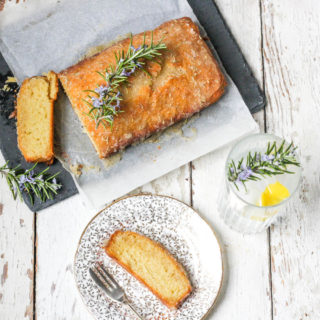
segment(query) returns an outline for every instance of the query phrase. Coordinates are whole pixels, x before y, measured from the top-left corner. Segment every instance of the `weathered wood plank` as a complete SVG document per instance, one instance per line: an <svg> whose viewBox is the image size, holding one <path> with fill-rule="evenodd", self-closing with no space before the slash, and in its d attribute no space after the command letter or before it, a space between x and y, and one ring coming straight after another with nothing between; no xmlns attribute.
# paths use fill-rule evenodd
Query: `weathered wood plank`
<svg viewBox="0 0 320 320"><path fill-rule="evenodd" d="M0 177L0 317L2 320L21 319L33 319L33 249L34 245L33 240L33 228L34 215L26 206L23 202L13 200L11 193L4 179ZM4 164L4 160L0 152L0 165Z"/></svg>
<svg viewBox="0 0 320 320"><path fill-rule="evenodd" d="M320 205L319 199L320 189L319 153L320 147L320 97L318 85L320 81L320 58L319 54L320 42L320 2L316 0L304 1L296 1L284 0L280 1L262 0L263 22L265 78L266 90L269 102L266 112L267 130L281 136L291 139L300 147L303 170L302 188L296 200L292 202L286 216L279 225L272 228L271 237L273 299L273 319L320 319L320 257L319 253L320 245L319 231L320 227L319 211Z"/></svg>
<svg viewBox="0 0 320 320"><path fill-rule="evenodd" d="M86 225L96 212L92 210L87 209L78 195L42 211L38 214L37 221L37 271L37 293L36 308L38 320L57 319L68 319L86 320L91 318L85 306L82 302L76 287L73 275L73 260L77 245L82 232ZM150 192L156 194L168 195L189 203L190 196L189 169L187 165L138 189L131 193Z"/></svg>
<svg viewBox="0 0 320 320"><path fill-rule="evenodd" d="M90 319L90 315L78 294L73 274L73 260L79 239L82 232L86 225L95 213L93 210L86 208L80 196L76 195L49 208L44 210L37 214L37 266L36 289L36 312L38 320L45 319Z"/></svg>
<svg viewBox="0 0 320 320"><path fill-rule="evenodd" d="M210 319L258 319L271 319L271 306L269 276L269 256L267 232L256 235L242 235L229 229L218 216L216 200L222 181L224 164L226 160L228 150L221 150L205 156L193 162L192 180L193 188L193 205L213 226L220 237L223 249L225 268L225 277L221 295L215 308L211 315ZM255 75L262 85L261 38L259 1L242 1L222 0L216 2L239 44ZM263 111L254 117L264 130L264 117Z"/></svg>

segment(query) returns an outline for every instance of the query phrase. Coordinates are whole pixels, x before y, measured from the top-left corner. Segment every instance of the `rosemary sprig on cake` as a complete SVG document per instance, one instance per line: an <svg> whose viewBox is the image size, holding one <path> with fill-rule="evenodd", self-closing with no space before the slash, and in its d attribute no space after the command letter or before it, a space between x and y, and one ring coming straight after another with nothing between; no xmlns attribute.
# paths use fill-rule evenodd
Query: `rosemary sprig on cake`
<svg viewBox="0 0 320 320"><path fill-rule="evenodd" d="M37 174L33 171L37 165L37 163L31 168L27 170L20 169L20 165L13 168L9 168L9 162L7 162L2 166L0 168L0 175L6 178L7 183L15 200L18 196L21 200L23 193L29 194L28 195L32 204L34 203L34 196L38 198L43 202L53 198L57 194L57 190L61 188L62 185L57 182L56 178L59 172L55 174L51 175L47 174L49 167Z"/></svg>
<svg viewBox="0 0 320 320"><path fill-rule="evenodd" d="M288 147L285 148L285 143L284 139L278 148L276 142L268 143L267 149L265 153L257 152L253 153L249 152L246 158L247 159L241 158L236 165L233 159L228 163L228 180L233 183L238 190L238 184L241 183L246 189L245 182L251 180L255 181L260 180L266 176L271 176L280 175L285 173L294 174L294 172L287 170L288 165L300 166L300 163L297 161L295 152L297 148L291 142Z"/></svg>
<svg viewBox="0 0 320 320"><path fill-rule="evenodd" d="M151 40L149 46L145 42L146 38L144 33L143 43L139 47L135 48L132 44L132 34L129 47L125 54L124 50L115 53L116 65L109 65L109 67L105 69L104 73L97 71L98 74L102 77L106 84L98 86L95 90L85 90L93 95L88 95L89 100L83 100L89 105L90 109L88 115L94 119L97 127L102 123L105 127L107 123L112 127L115 116L122 112L120 104L122 99L119 89L120 85L127 83L129 77L136 71L140 69L148 73L144 68L147 60L153 60L162 55L161 51L167 48L161 39L156 45L153 41L153 33L151 33Z"/></svg>

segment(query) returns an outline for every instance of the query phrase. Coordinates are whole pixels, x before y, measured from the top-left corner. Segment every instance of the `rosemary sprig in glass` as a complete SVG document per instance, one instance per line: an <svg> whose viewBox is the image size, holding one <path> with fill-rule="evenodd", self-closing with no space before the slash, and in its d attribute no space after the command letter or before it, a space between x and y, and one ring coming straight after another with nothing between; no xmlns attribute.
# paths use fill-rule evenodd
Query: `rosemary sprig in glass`
<svg viewBox="0 0 320 320"><path fill-rule="evenodd" d="M234 183L235 187L239 190L238 185L240 183L246 188L245 183L250 180L256 181L269 176L281 175L286 173L290 174L294 174L294 172L287 170L288 165L300 166L300 164L296 158L295 152L297 148L291 142L288 147L285 148L285 143L284 139L278 148L275 140L272 144L269 142L265 153L257 152L253 153L249 152L246 158L247 159L241 158L236 165L233 159L228 165L228 180Z"/></svg>
<svg viewBox="0 0 320 320"><path fill-rule="evenodd" d="M20 164L14 168L9 168L9 162L7 162L2 166L0 168L0 176L5 177L14 199L18 197L22 200L22 194L24 193L28 194L31 203L34 204L34 195L38 198L43 202L47 201L48 199L52 199L57 194L57 190L61 188L62 185L57 182L56 178L59 172L52 175L47 174L49 167L37 174L34 173L34 170L37 165L37 163L31 168L27 170L20 169Z"/></svg>
<svg viewBox="0 0 320 320"><path fill-rule="evenodd" d="M166 49L166 45L160 40L156 45L153 41L153 34L152 32L150 44L146 45L146 38L144 33L143 43L136 49L132 44L132 34L129 47L125 54L124 50L115 53L116 65L111 65L102 73L98 71L97 72L103 79L105 81L105 85L100 85L94 90L84 90L92 94L88 96L89 100L83 100L88 104L90 109L87 115L94 119L97 127L102 123L105 127L107 123L112 127L115 115L116 116L123 111L120 108L121 95L119 90L119 86L126 83L128 79L137 69L141 69L148 74L148 73L144 68L147 60L152 60L162 55L161 51Z"/></svg>

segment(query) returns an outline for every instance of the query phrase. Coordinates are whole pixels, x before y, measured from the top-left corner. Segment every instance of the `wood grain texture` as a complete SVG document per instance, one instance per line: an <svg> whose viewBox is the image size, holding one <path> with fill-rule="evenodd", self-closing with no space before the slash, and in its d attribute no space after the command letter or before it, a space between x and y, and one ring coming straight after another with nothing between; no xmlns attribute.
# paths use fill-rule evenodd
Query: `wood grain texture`
<svg viewBox="0 0 320 320"><path fill-rule="evenodd" d="M86 225L96 212L85 207L80 195L77 195L73 197L52 206L42 211L37 216L37 247L36 310L38 320L47 319L75 319L80 320L90 319L90 315L82 301L80 296L77 290L73 274L73 260L80 236Z"/></svg>
<svg viewBox="0 0 320 320"><path fill-rule="evenodd" d="M267 232L257 235L243 236L227 228L216 213L216 201L222 174L221 169L226 159L227 150L209 154L195 161L190 167L186 165L136 190L131 193L148 192L172 196L194 206L211 224L216 230L223 246L225 269L224 285L216 306L207 319L281 320L286 319L309 320L320 319L320 246L319 233L320 221L318 217L320 188L319 160L320 140L320 95L317 86L320 80L320 21L320 1L276 0L220 0L216 1L253 71L263 88L263 66L268 105L266 111L266 131L292 139L301 147L303 171L302 189L279 225L271 228L271 250L272 292L269 283L269 248ZM85 320L91 318L76 289L72 271L73 257L82 231L95 212L85 207L79 195L43 211L37 215L37 244L36 311L38 320L51 319ZM13 201L4 181L0 179L0 319L32 319L33 299L33 215L23 204ZM264 131L264 111L254 116ZM263 62L261 58L261 38L260 1L262 10Z"/></svg>
<svg viewBox="0 0 320 320"><path fill-rule="evenodd" d="M5 179L0 178L0 320L23 319L33 319L33 227L34 215L26 206L23 202L13 200L11 193L7 185ZM4 164L4 160L0 152L0 164Z"/></svg>
<svg viewBox="0 0 320 320"><path fill-rule="evenodd" d="M79 194L74 197L62 202L42 211L37 215L37 287L36 304L37 320L57 319L78 320L84 320L91 319L91 316L83 303L76 287L73 274L73 261L75 252L82 232L90 220L97 212L86 208ZM154 181L138 189L131 193L150 192L157 194L170 195L188 203L190 198L189 180L189 169L187 165Z"/></svg>
<svg viewBox="0 0 320 320"><path fill-rule="evenodd" d="M219 217L216 207L220 186L223 181L223 170L229 148L226 148L205 156L193 162L192 180L193 198L193 206L210 222L217 232L223 245L225 272L225 277L221 295L215 308L211 314L209 319L221 319L225 320L238 319L271 319L271 306L269 276L269 253L267 232L256 235L242 235L229 229ZM262 72L261 51L260 12L259 1L224 1L216 1L218 6L232 31L239 45L250 64L255 75L262 85ZM264 124L263 110L255 117L263 132Z"/></svg>
<svg viewBox="0 0 320 320"><path fill-rule="evenodd" d="M319 170L320 130L320 96L318 87L320 80L320 57L319 53L320 43L320 2L316 0L304 1L292 1L286 0L280 1L262 0L262 8L266 91L269 102L266 112L267 130L281 136L291 139L300 147L303 176L301 188L297 198L292 203L281 223L272 228L271 237L273 304L273 318L277 320L284 319L296 319L301 320L320 319L320 258L319 254L320 244L319 230L320 226L319 212L320 176Z"/></svg>

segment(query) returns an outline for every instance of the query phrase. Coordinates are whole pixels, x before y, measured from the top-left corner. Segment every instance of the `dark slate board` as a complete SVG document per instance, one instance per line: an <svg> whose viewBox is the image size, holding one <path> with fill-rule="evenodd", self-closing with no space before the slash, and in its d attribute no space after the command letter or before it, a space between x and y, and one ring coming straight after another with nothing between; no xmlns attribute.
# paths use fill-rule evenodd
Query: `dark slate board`
<svg viewBox="0 0 320 320"><path fill-rule="evenodd" d="M213 0L188 0L188 1L199 21L206 31L208 36L216 50L225 69L232 79L238 88L243 98L251 113L259 112L265 105L265 96L260 88L256 79L255 79L249 66L241 52L235 40Z"/></svg>
<svg viewBox="0 0 320 320"><path fill-rule="evenodd" d="M231 77L237 86L243 98L251 113L255 113L263 108L265 104L265 97L252 73L239 48L223 19L215 3L211 0L188 0L202 26L204 27L220 58L227 72ZM26 163L17 146L16 125L15 119L9 119L9 116L14 109L15 94L7 94L0 91L0 148L5 159L10 161L11 168L21 163L21 168L25 169L30 168L33 164ZM32 207L28 195L23 198L29 208L33 211L38 211L63 200L77 193L77 189L71 176L61 165L56 159L51 167L50 165L49 173L54 173L60 171L58 179L63 186L59 191L58 195L52 200L42 203L37 199ZM2 88L7 76L13 76L0 52L0 88ZM36 173L46 168L46 164L38 164Z"/></svg>
<svg viewBox="0 0 320 320"><path fill-rule="evenodd" d="M0 91L0 148L4 157L9 163L9 167L14 167L20 164L22 169L26 169L32 167L33 163L26 163L17 146L16 123L16 119L9 119L9 116L14 109L15 99L15 94L9 94L3 91ZM60 173L57 179L63 186L59 191L58 195L54 199L42 203L39 199L36 198L33 207L28 196L24 194L24 200L31 211L38 211L63 200L77 193L77 189L71 176L56 159L48 172L52 174L60 171ZM0 52L0 88L2 88L7 77L12 75ZM40 172L48 166L39 163L36 168L35 172Z"/></svg>

